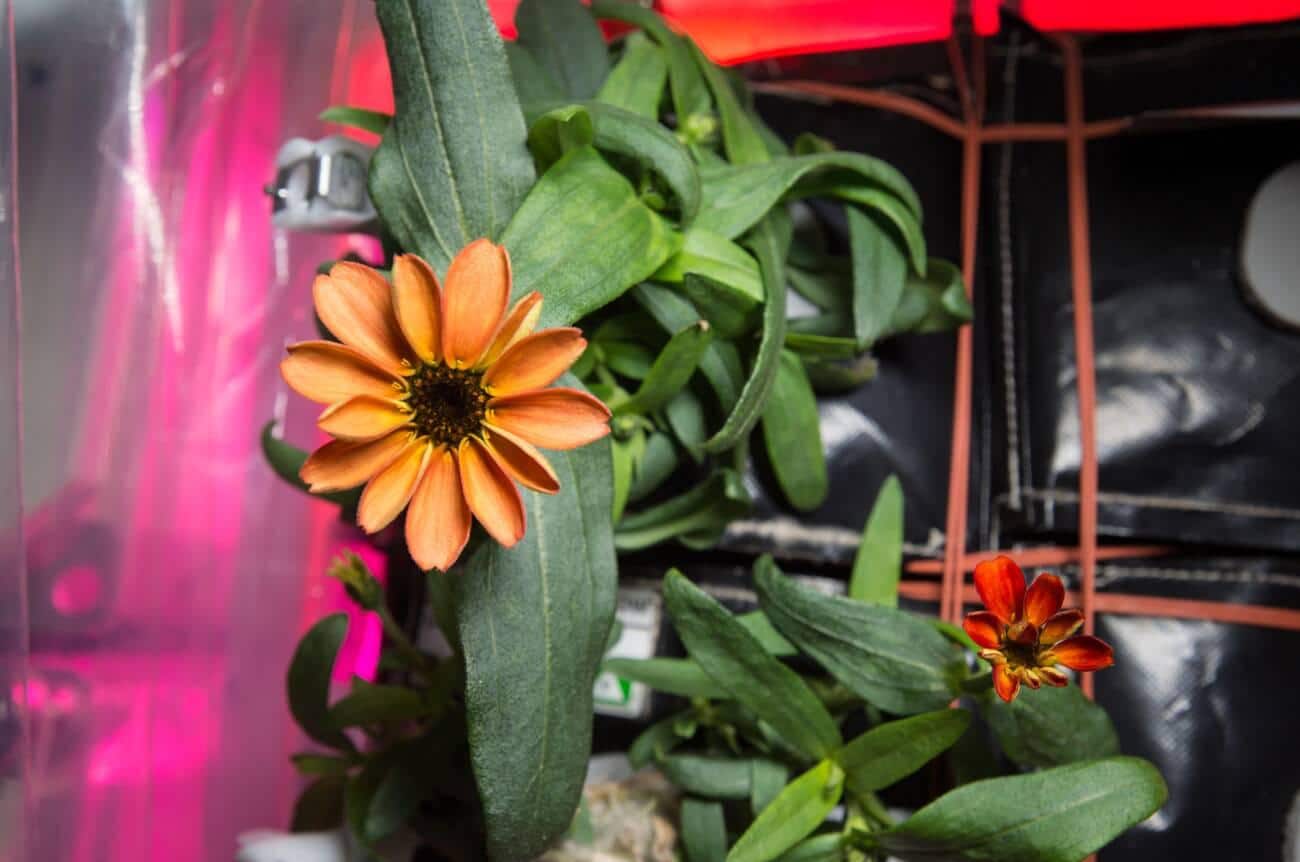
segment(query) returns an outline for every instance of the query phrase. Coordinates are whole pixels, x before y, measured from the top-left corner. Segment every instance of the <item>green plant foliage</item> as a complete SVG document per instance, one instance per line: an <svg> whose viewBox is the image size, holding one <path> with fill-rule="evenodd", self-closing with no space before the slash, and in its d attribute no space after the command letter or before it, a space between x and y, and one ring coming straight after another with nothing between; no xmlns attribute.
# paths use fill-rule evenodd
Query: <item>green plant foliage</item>
<svg viewBox="0 0 1300 862"><path fill-rule="evenodd" d="M1151 763L1136 758L1118 757L1059 767L1031 774L978 781L952 790L893 829L866 838L865 845L910 862L1077 862L1155 812L1168 797L1165 783Z"/></svg>
<svg viewBox="0 0 1300 862"><path fill-rule="evenodd" d="M288 701L293 718L311 738L329 747L346 751L356 750L353 743L339 731L329 714L329 688L334 663L348 628L347 615L338 612L318 621L301 639L291 661L287 678Z"/></svg>
<svg viewBox="0 0 1300 862"><path fill-rule="evenodd" d="M764 651L758 641L719 604L674 569L664 579L664 598L677 630L689 653L715 682L797 748L811 758L825 757L841 745L839 731L821 703L798 675Z"/></svg>
<svg viewBox="0 0 1300 862"><path fill-rule="evenodd" d="M896 476L891 475L882 484L863 531L863 537L855 556L848 592L850 598L887 607L898 607L898 586L902 570L903 520L904 503L901 485Z"/></svg>
<svg viewBox="0 0 1300 862"><path fill-rule="evenodd" d="M817 405L811 384L800 360L792 351L782 350L773 389L762 417L763 437L773 471L781 488L790 504L800 511L811 511L823 503L829 491L829 482L822 443Z"/></svg>
<svg viewBox="0 0 1300 862"><path fill-rule="evenodd" d="M641 202L632 186L593 149L588 146L569 152L545 173L516 212L501 240L511 254L515 297L540 289L544 296L540 326L567 325L605 305L651 273L679 249L680 238L665 221Z"/></svg>
<svg viewBox="0 0 1300 862"><path fill-rule="evenodd" d="M1048 767L1119 754L1119 740L1112 722L1104 709L1083 695L1076 685L1060 688L1044 688L1027 697L1019 697L1007 704L989 692L980 699L981 709L1006 756L1021 766Z"/></svg>
<svg viewBox="0 0 1300 862"><path fill-rule="evenodd" d="M729 852L726 862L769 862L793 847L817 829L839 801L843 791L845 775L841 767L831 760L823 760L785 787L758 816Z"/></svg>
<svg viewBox="0 0 1300 862"><path fill-rule="evenodd" d="M656 121L659 111L659 106L667 79L667 63L662 49L640 32L632 32L624 41L622 57L610 72L596 97L600 101L632 112Z"/></svg>
<svg viewBox="0 0 1300 862"><path fill-rule="evenodd" d="M595 96L609 72L609 59L603 36L594 19L584 6L571 0L523 0L517 7L515 20L519 43L532 54L561 89L563 97L572 100L584 100Z"/></svg>
<svg viewBox="0 0 1300 862"><path fill-rule="evenodd" d="M688 796L682 799L681 812L681 838L686 862L725 862L727 848L727 836L723 808L720 802L703 800Z"/></svg>
<svg viewBox="0 0 1300 862"><path fill-rule="evenodd" d="M762 606L777 629L845 686L880 709L897 714L911 714L941 708L959 693L956 681L963 672L961 659L955 648L925 622L905 612L826 595L799 585L783 575L767 556L756 566L756 585Z"/></svg>
<svg viewBox="0 0 1300 862"><path fill-rule="evenodd" d="M958 709L945 709L886 723L867 731L844 746L834 755L834 759L846 773L848 785L855 793L862 795L886 788L913 773L956 743L970 725L970 712Z"/></svg>
<svg viewBox="0 0 1300 862"><path fill-rule="evenodd" d="M617 568L612 539L609 445L595 444L569 453L555 453L549 458L566 493L555 497L529 493L525 498L529 528L523 540L511 550L485 542L470 556L452 588L465 673L465 701L472 766L483 803L490 852L494 859L533 858L567 829L577 804L589 754L593 703L592 688L613 615Z"/></svg>
<svg viewBox="0 0 1300 862"><path fill-rule="evenodd" d="M479 237L499 238L535 179L533 164L525 145L526 132L500 37L482 0L377 0L375 7L385 41L393 80L395 116L371 162L369 192L384 225L406 251L418 253L441 273L458 250Z"/></svg>

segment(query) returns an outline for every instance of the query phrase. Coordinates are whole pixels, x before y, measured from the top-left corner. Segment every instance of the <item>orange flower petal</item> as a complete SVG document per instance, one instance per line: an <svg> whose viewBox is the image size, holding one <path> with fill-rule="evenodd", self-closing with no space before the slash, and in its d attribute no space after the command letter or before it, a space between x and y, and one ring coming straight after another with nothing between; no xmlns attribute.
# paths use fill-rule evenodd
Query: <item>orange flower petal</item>
<svg viewBox="0 0 1300 862"><path fill-rule="evenodd" d="M548 494L558 493L560 487L558 478L546 458L533 446L515 435L489 425L485 427L486 432L485 443L499 465L515 480L530 489Z"/></svg>
<svg viewBox="0 0 1300 862"><path fill-rule="evenodd" d="M427 466L431 444L425 439L415 439L396 458L367 484L359 501L357 522L367 533L374 533L390 524L401 512L410 499Z"/></svg>
<svg viewBox="0 0 1300 862"><path fill-rule="evenodd" d="M548 386L564 373L582 354L588 344L578 328L564 327L544 330L520 340L511 347L491 366L482 379L482 386L494 395L507 395Z"/></svg>
<svg viewBox="0 0 1300 862"><path fill-rule="evenodd" d="M336 440L329 442L308 457L299 474L315 494L354 488L366 482L391 463L413 437L409 434L395 433L370 442L359 442Z"/></svg>
<svg viewBox="0 0 1300 862"><path fill-rule="evenodd" d="M995 665L992 672L993 676L994 689L998 696L1005 702L1010 702L1016 697L1020 685L1020 681L1017 674L1011 671L1008 665L1004 664Z"/></svg>
<svg viewBox="0 0 1300 862"><path fill-rule="evenodd" d="M533 291L518 300L510 310L488 349L478 363L479 367L488 367L510 347L533 332L541 312L542 296L539 292Z"/></svg>
<svg viewBox="0 0 1300 862"><path fill-rule="evenodd" d="M1006 622L994 614L985 611L968 614L963 621L963 628L973 641L983 648L995 648L1000 645L1002 635L1006 627Z"/></svg>
<svg viewBox="0 0 1300 862"><path fill-rule="evenodd" d="M441 292L436 275L430 266L416 255L399 255L394 258L392 297L395 314L404 337L416 354L425 362L432 363L440 360L441 324Z"/></svg>
<svg viewBox="0 0 1300 862"><path fill-rule="evenodd" d="M364 395L354 397L327 408L320 416L317 423L320 428L333 436L343 439L358 441L374 440L398 429L410 421L412 415L400 402Z"/></svg>
<svg viewBox="0 0 1300 862"><path fill-rule="evenodd" d="M402 363L407 357L407 347L394 314L389 283L375 270L357 263L343 262L335 265L328 276L317 276L313 286L315 308L322 322L335 337L354 348L391 373L401 374L410 367Z"/></svg>
<svg viewBox="0 0 1300 862"><path fill-rule="evenodd" d="M282 376L288 385L305 397L320 403L333 404L358 395L368 395L380 398L393 398L401 392L401 385L396 377L382 370L358 351L345 345L326 341L309 341L288 346L289 355L281 361L280 368Z"/></svg>
<svg viewBox="0 0 1300 862"><path fill-rule="evenodd" d="M491 536L504 547L513 547L523 536L526 529L526 518L518 488L481 442L474 438L467 438L460 443L458 454L462 485L469 508Z"/></svg>
<svg viewBox="0 0 1300 862"><path fill-rule="evenodd" d="M1022 618L1025 589L1024 575L1017 564L1007 556L1000 556L991 561L984 561L977 565L974 574L974 580L977 591L987 610L1012 624Z"/></svg>
<svg viewBox="0 0 1300 862"><path fill-rule="evenodd" d="M1063 672L1055 668L1049 667L1040 667L1036 669L1037 675L1045 682L1055 687L1063 687L1068 685L1069 679Z"/></svg>
<svg viewBox="0 0 1300 862"><path fill-rule="evenodd" d="M410 501L405 528L407 544L412 557L422 569L449 570L461 554L469 538L472 518L461 487L459 470L455 455L442 444L432 450L426 470Z"/></svg>
<svg viewBox="0 0 1300 862"><path fill-rule="evenodd" d="M506 249L486 239L479 239L462 249L452 261L448 269L443 294L443 331L442 346L447 363L455 367L472 367L488 347L497 331L508 302L511 282L510 263Z"/></svg>
<svg viewBox="0 0 1300 862"><path fill-rule="evenodd" d="M496 398L488 403L487 419L492 424L542 448L565 450L576 448L605 436L609 431L610 411L600 400L586 393L573 389L558 387Z"/></svg>
<svg viewBox="0 0 1300 862"><path fill-rule="evenodd" d="M1042 628L1039 638L1039 643L1047 647L1072 635L1083 625L1084 615L1080 609L1068 609L1059 612L1050 617Z"/></svg>
<svg viewBox="0 0 1300 862"><path fill-rule="evenodd" d="M1040 627L1054 614L1061 609L1065 596L1065 589L1059 577L1045 573L1036 577L1027 590L1024 601L1025 618L1035 626Z"/></svg>
<svg viewBox="0 0 1300 862"><path fill-rule="evenodd" d="M1113 650L1110 645L1093 636L1084 635L1069 638L1054 645L1050 651L1043 656L1043 664L1048 665L1058 663L1077 671L1094 671L1114 665Z"/></svg>

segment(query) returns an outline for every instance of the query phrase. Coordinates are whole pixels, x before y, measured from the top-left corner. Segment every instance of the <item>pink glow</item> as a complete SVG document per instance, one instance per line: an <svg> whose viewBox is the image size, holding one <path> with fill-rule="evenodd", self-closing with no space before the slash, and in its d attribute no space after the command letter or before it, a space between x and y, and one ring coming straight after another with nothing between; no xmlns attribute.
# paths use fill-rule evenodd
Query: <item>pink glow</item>
<svg viewBox="0 0 1300 862"><path fill-rule="evenodd" d="M68 568L58 574L51 592L51 600L55 609L66 616L78 616L94 610L103 598L103 587L101 574L98 568L88 565L77 565Z"/></svg>

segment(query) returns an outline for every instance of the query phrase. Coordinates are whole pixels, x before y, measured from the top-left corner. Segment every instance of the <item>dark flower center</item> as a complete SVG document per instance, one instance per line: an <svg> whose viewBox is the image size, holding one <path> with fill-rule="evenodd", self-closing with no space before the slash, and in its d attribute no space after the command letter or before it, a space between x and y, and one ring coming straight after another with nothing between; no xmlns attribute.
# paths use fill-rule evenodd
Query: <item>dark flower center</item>
<svg viewBox="0 0 1300 862"><path fill-rule="evenodd" d="M1000 648L1007 659L1009 665L1013 667L1034 667L1038 665L1037 655L1038 651L1036 645L1027 645L1008 640L1004 640Z"/></svg>
<svg viewBox="0 0 1300 862"><path fill-rule="evenodd" d="M424 364L406 381L410 391L407 402L414 412L413 422L419 433L430 438L436 443L455 445L466 437L479 432L490 395L481 386L481 373L438 365Z"/></svg>

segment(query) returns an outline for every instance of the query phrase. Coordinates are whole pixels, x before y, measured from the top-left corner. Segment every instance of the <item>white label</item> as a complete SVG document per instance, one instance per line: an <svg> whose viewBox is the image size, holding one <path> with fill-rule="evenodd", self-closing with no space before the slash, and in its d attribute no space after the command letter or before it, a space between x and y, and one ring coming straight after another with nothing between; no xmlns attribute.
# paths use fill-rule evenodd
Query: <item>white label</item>
<svg viewBox="0 0 1300 862"><path fill-rule="evenodd" d="M655 590L641 588L619 588L615 617L621 626L620 636L608 652L607 657L646 659L654 656L662 617L661 599ZM649 716L650 692L649 686L603 671L596 679L594 686L595 710L597 714L628 718L645 718Z"/></svg>

